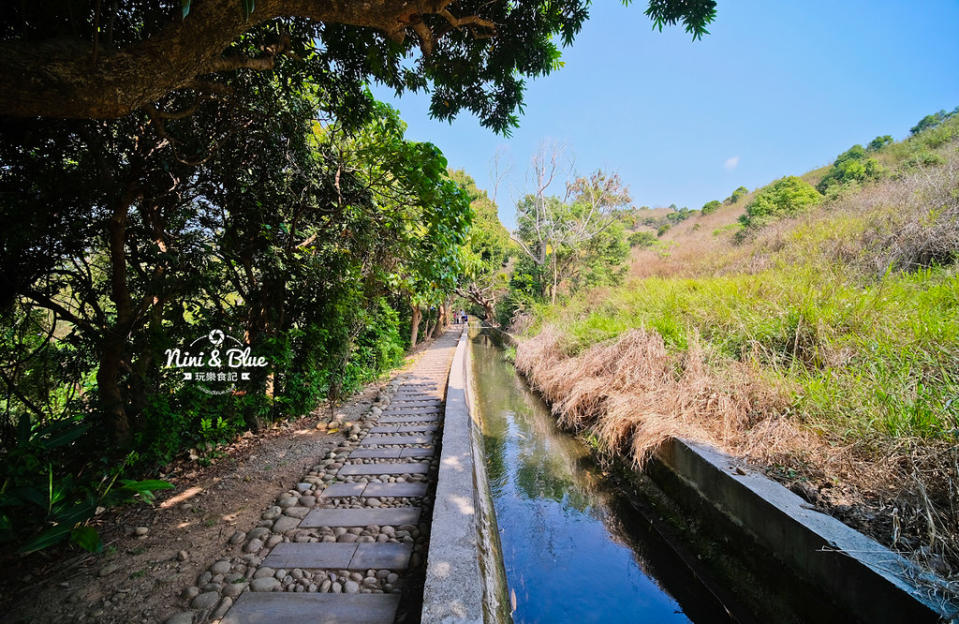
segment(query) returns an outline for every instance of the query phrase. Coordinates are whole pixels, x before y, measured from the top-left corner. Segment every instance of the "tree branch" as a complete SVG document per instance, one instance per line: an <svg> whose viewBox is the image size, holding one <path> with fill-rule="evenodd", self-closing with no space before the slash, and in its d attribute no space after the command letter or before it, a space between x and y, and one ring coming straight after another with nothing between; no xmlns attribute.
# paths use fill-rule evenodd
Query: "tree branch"
<svg viewBox="0 0 959 624"><path fill-rule="evenodd" d="M0 115L27 117L41 116L71 118L118 118L155 102L176 89L193 86L192 82L205 74L244 69L267 71L273 68L276 56L287 46L282 44L261 57L222 57L223 53L244 33L259 24L278 17L299 18L379 30L394 41L403 42L409 28L420 37L424 51L430 50L437 37L423 22L423 16L438 15L457 27L478 28L495 34L495 25L477 16L453 17L448 8L453 0L369 0L362 2L345 2L341 0L259 0L250 19L238 9L236 0L205 0L193 3L188 18L172 17L168 23L144 39L111 52L104 46L97 46L95 64L89 40L54 38L38 42L12 38L0 42L0 84L5 85L0 95Z"/></svg>

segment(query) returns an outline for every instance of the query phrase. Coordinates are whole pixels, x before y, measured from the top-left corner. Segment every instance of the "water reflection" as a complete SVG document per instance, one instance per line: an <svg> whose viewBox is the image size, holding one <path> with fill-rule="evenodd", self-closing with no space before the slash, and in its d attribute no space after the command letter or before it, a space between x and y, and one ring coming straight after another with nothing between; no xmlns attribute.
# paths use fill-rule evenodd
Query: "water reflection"
<svg viewBox="0 0 959 624"><path fill-rule="evenodd" d="M628 503L608 487L601 471L591 459L588 448L573 437L558 430L543 404L516 374L487 335L479 334L473 339L473 365L478 406L482 415L488 474L499 527L508 584L515 599L514 621L518 624L575 622L579 623L729 621L721 609L700 594L706 593L680 562L674 560Z"/></svg>

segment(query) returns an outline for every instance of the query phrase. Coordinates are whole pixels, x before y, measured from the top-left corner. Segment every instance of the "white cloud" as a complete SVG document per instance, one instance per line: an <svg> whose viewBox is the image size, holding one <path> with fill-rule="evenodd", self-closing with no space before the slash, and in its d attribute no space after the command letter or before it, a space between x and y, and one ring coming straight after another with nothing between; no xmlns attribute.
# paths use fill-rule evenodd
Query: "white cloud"
<svg viewBox="0 0 959 624"><path fill-rule="evenodd" d="M738 166L740 160L740 156L734 156L729 158L725 161L723 166L727 171L731 171L735 170Z"/></svg>

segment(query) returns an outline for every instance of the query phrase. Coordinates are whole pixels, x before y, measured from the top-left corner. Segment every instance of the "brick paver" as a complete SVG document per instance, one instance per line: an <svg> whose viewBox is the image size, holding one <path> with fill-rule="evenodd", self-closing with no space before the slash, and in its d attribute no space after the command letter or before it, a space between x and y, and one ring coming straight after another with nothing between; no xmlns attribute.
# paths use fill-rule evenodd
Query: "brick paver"
<svg viewBox="0 0 959 624"><path fill-rule="evenodd" d="M284 623L307 624L392 624L400 598L398 594L338 594L316 593L278 593L248 592L241 595L220 624L265 624Z"/></svg>
<svg viewBox="0 0 959 624"><path fill-rule="evenodd" d="M300 526L305 528L326 526L335 527L353 527L373 525L389 525L393 526L410 525L415 525L420 518L420 508L413 507L409 508L350 509L316 509L312 511L305 517Z"/></svg>
<svg viewBox="0 0 959 624"><path fill-rule="evenodd" d="M429 464L424 462L392 462L388 463L362 464L347 465L340 469L338 475L372 475L395 474L427 474L429 470Z"/></svg>

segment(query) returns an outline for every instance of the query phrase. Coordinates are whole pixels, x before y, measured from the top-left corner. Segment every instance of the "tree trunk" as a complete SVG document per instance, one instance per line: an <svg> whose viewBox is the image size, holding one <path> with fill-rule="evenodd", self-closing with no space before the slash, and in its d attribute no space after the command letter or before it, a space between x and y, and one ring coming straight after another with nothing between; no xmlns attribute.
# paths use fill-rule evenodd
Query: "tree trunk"
<svg viewBox="0 0 959 624"><path fill-rule="evenodd" d="M482 302L483 307L486 321L491 324L495 324L495 311L493 303L490 299Z"/></svg>
<svg viewBox="0 0 959 624"><path fill-rule="evenodd" d="M412 305L411 328L411 336L410 340L411 344L410 349L415 348L417 342L420 320L421 322L421 308L417 305Z"/></svg>
<svg viewBox="0 0 959 624"><path fill-rule="evenodd" d="M556 299L556 295L558 278L557 265L556 255L554 252L553 257L553 280L551 292L551 303L555 305Z"/></svg>
<svg viewBox="0 0 959 624"><path fill-rule="evenodd" d="M424 337L428 340L431 336L432 326L432 316L428 311L427 313L426 324L424 330Z"/></svg>
<svg viewBox="0 0 959 624"><path fill-rule="evenodd" d="M437 319L436 324L433 329L432 337L435 338L439 337L442 333L445 327L446 315L446 309L443 303L438 306Z"/></svg>
<svg viewBox="0 0 959 624"><path fill-rule="evenodd" d="M129 420L126 412L125 399L120 386L120 379L123 357L124 338L113 328L104 339L101 349L100 361L96 376L99 396L102 409L111 429L112 436L115 442L124 448L128 445L131 439L131 432Z"/></svg>
<svg viewBox="0 0 959 624"><path fill-rule="evenodd" d="M128 190L116 204L107 228L111 268L111 297L117 314L113 327L107 328L103 336L97 378L98 391L102 409L111 427L114 440L122 447L127 447L131 439L131 429L126 407L126 401L120 382L128 333L133 323L133 312L127 280L126 253L127 224L129 205L133 202L132 189Z"/></svg>

